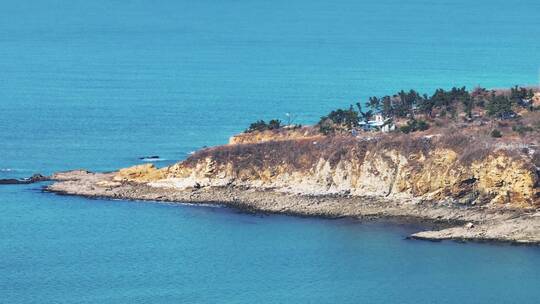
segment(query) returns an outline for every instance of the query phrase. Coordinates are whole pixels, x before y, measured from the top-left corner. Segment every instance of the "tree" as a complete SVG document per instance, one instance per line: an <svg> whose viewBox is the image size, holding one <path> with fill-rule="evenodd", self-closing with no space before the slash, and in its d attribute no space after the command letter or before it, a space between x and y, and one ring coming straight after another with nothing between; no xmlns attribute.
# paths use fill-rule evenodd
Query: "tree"
<svg viewBox="0 0 540 304"><path fill-rule="evenodd" d="M249 128L244 132L248 133L257 131L274 130L282 128L281 121L277 119L271 119L268 124L263 120L259 120L255 122L250 124Z"/></svg>
<svg viewBox="0 0 540 304"><path fill-rule="evenodd" d="M432 114L434 106L434 103L425 93L423 97L418 105L418 110L424 113L430 117L432 117Z"/></svg>
<svg viewBox="0 0 540 304"><path fill-rule="evenodd" d="M270 120L267 126L267 129L272 130L281 128L281 121L278 119L274 119Z"/></svg>
<svg viewBox="0 0 540 304"><path fill-rule="evenodd" d="M407 134L407 133L419 131L423 131L429 129L429 125L426 121L422 120L410 119L407 123L407 124L400 127L400 131Z"/></svg>
<svg viewBox="0 0 540 304"><path fill-rule="evenodd" d="M523 88L516 85L515 87L511 88L510 99L515 102L519 102L524 99L529 99L533 97L534 93L532 89L527 90L526 88Z"/></svg>
<svg viewBox="0 0 540 304"><path fill-rule="evenodd" d="M349 131L358 125L359 120L359 116L358 112L354 110L352 104L348 110L339 109L331 111L327 116L322 116L318 124L318 125L322 133L327 134L331 132L338 131Z"/></svg>
<svg viewBox="0 0 540 304"><path fill-rule="evenodd" d="M369 99L368 106L370 107L371 111L375 112L379 110L381 105L381 100L379 98L375 97L370 97Z"/></svg>
<svg viewBox="0 0 540 304"><path fill-rule="evenodd" d="M395 96L398 102L395 108L396 113L395 114L400 117L407 117L407 115L414 116L414 110L415 106L421 102L422 98L420 94L414 90L409 90L411 91L407 92L403 91L398 92Z"/></svg>
<svg viewBox="0 0 540 304"><path fill-rule="evenodd" d="M358 109L359 117L361 117L361 120L367 123L373 116L373 111L371 110L364 112L360 103L356 103L356 105ZM359 120L360 122L360 119Z"/></svg>
<svg viewBox="0 0 540 304"><path fill-rule="evenodd" d="M390 117L394 116L394 113L393 104L390 96L385 96L381 99L382 105L382 114L385 116Z"/></svg>
<svg viewBox="0 0 540 304"><path fill-rule="evenodd" d="M513 104L512 100L507 97L503 95L499 95L495 96L493 95L489 103L488 103L486 108L487 110L488 115L497 117L501 117L506 114L511 113L513 113L512 108Z"/></svg>
<svg viewBox="0 0 540 304"><path fill-rule="evenodd" d="M474 107L474 99L469 96L471 95L469 95L462 97L461 101L464 107L464 111L467 116L469 119L472 118L472 111Z"/></svg>
<svg viewBox="0 0 540 304"><path fill-rule="evenodd" d="M263 131L267 129L267 125L265 121L263 120L259 120L255 122L250 124L249 128L245 131L247 132L262 131Z"/></svg>
<svg viewBox="0 0 540 304"><path fill-rule="evenodd" d="M484 88L480 87L476 87L470 94L475 106L484 107L487 101L490 96L490 93Z"/></svg>
<svg viewBox="0 0 540 304"><path fill-rule="evenodd" d="M432 98L430 98L435 108L446 108L450 103L447 97L447 96L446 92L442 89L437 89L431 97Z"/></svg>
<svg viewBox="0 0 540 304"><path fill-rule="evenodd" d="M287 126L291 126L294 122L294 121L296 118L296 116L294 114L290 113L286 113L285 115L287 118Z"/></svg>

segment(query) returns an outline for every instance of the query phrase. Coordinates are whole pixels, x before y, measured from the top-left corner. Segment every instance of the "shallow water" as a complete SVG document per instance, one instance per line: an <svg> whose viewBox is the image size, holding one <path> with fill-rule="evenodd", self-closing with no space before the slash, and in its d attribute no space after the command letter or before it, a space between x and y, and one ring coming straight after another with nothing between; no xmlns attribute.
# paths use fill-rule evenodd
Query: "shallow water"
<svg viewBox="0 0 540 304"><path fill-rule="evenodd" d="M257 302L268 303L298 302L313 303L507 303L511 302L534 303L540 295L537 287L540 277L538 266L540 252L537 248L502 245L462 244L450 242L434 243L406 240L405 236L417 228L388 224L364 223L351 220L328 220L243 214L226 208L166 205L137 202L109 201L43 194L34 186L0 187L2 200L0 230L1 235L0 288L4 303L147 303L217 303Z"/></svg>
<svg viewBox="0 0 540 304"><path fill-rule="evenodd" d="M159 5L149 1L3 1L0 12L0 178L78 168L105 170L141 163L139 157L157 155L164 159L159 166L178 161L200 147L220 144L258 118L286 118L284 113L292 113L298 123L313 123L328 110L400 89L415 88L428 91L460 85L495 87L538 83L540 55L539 1L513 1L407 1L406 5L393 1L160 1ZM40 185L0 186L0 303L124 303L128 302L261 303L299 302L304 303L537 303L540 299L538 267L539 248L480 244L433 243L403 240L415 227L361 223L348 220L327 220L242 214L223 208L167 205L86 199L41 193Z"/></svg>

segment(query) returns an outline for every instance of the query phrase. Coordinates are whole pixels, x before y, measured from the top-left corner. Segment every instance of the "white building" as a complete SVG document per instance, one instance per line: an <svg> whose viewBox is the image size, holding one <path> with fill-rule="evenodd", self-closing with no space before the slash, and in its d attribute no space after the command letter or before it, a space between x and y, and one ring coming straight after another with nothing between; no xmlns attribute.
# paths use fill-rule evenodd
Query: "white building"
<svg viewBox="0 0 540 304"><path fill-rule="evenodd" d="M358 124L363 130L368 131L379 130L383 132L389 132L395 130L395 125L392 123L391 118L386 118L382 115L380 114L376 114L373 116L373 120L366 121L362 121Z"/></svg>

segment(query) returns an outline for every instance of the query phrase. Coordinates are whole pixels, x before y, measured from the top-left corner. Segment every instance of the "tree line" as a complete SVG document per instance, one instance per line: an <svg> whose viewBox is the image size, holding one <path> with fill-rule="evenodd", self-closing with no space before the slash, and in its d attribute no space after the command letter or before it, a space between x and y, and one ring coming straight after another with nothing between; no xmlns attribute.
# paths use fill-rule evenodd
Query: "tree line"
<svg viewBox="0 0 540 304"><path fill-rule="evenodd" d="M351 105L344 109L337 109L322 117L317 124L321 133L327 134L339 131L351 131L362 121L368 122L376 112L391 120L398 119L408 119L407 124L400 127L401 132L407 133L427 129L430 125L425 121L438 117L456 118L462 112L467 119L472 119L474 109L480 108L489 116L495 118L510 118L515 116L513 109L518 106L533 110L531 100L535 94L532 89L515 86L508 90L489 90L479 87L469 91L464 87L454 87L450 90L438 89L430 95L413 90L406 91L402 90L394 94L380 97L374 96L370 97L366 105L368 110L363 109L361 103L356 103L356 108ZM262 120L252 123L245 132L249 132L280 129L283 125L279 119L273 119L267 123Z"/></svg>
<svg viewBox="0 0 540 304"><path fill-rule="evenodd" d="M443 117L448 115L455 118L458 113L458 108L462 110L468 118L472 118L474 107L485 108L489 116L496 117L501 117L512 112L512 108L517 105L527 107L528 105L523 101L530 100L534 95L534 90L515 86L507 93L500 91L493 90L489 91L487 89L479 87L469 92L465 87L458 88L454 86L451 90L438 89L430 96L411 90L407 92L403 90L391 96L375 97L369 97L368 106L374 111L381 112L384 116L401 118L410 117L414 117L415 114L420 113L432 118L437 114Z"/></svg>

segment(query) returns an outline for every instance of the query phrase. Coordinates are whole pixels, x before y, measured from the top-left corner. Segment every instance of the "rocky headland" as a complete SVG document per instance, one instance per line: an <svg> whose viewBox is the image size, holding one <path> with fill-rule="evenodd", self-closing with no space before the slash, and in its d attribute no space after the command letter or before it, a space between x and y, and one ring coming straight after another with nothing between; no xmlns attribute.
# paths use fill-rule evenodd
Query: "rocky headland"
<svg viewBox="0 0 540 304"><path fill-rule="evenodd" d="M540 94L516 87L509 91L488 91L479 88L470 94L463 89L439 90L431 98L423 97L413 91L379 99L394 106L386 110L393 115L375 130L364 130L371 125L358 118L370 116L360 109L337 110L322 118L315 127L281 126L279 120L254 122L247 131L231 138L229 144L200 150L183 161L167 167L157 168L151 164L140 165L108 173L93 173L79 170L54 174L51 178L56 181L46 189L56 193L120 199L219 204L257 212L280 213L305 216L374 218L396 219L438 223L437 229L414 233L410 238L430 240L451 240L499 241L526 244L540 244L540 113L538 109ZM386 127L387 133L383 132L388 121L398 124L399 129ZM376 97L369 102L380 102ZM408 109L400 115L399 110ZM363 126L363 131L354 126ZM464 112L456 115L458 109Z"/></svg>
<svg viewBox="0 0 540 304"><path fill-rule="evenodd" d="M255 135L251 143L244 134L241 142L201 150L182 162L163 168L157 168L151 164L140 165L109 173L93 173L85 171L60 172L51 176L56 182L47 187L48 191L65 194L121 199L220 204L257 212L280 213L305 216L377 218L393 218L444 224L446 229L415 233L412 238L433 240L452 239L456 240L501 241L520 243L540 243L540 194L538 168L540 157L533 144L527 146L516 142L502 144L495 139L473 144L480 139L459 133L435 134L431 132L402 135L388 134L360 137L330 136L283 138L271 139L275 132L267 131Z"/></svg>

